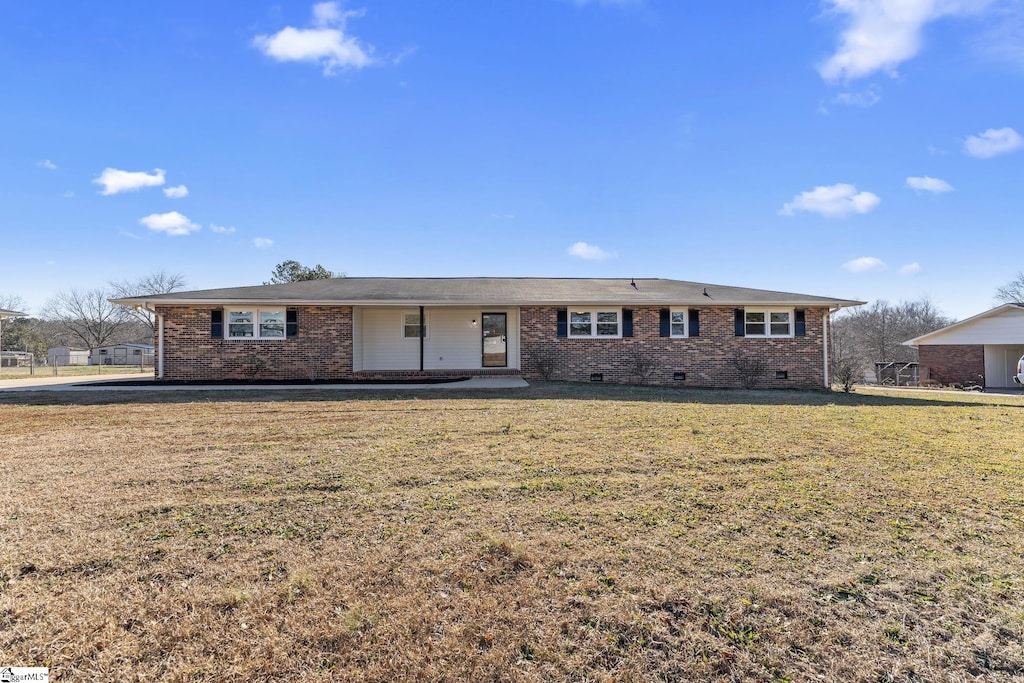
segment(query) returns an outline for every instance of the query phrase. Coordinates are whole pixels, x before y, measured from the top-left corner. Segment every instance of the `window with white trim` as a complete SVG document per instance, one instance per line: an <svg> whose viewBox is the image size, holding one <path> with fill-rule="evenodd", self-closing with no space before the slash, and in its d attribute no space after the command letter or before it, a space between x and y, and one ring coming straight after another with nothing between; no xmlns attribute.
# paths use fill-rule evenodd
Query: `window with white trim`
<svg viewBox="0 0 1024 683"><path fill-rule="evenodd" d="M794 315L792 309L776 309L754 310L746 309L744 313L745 329L745 336L780 337L794 337Z"/></svg>
<svg viewBox="0 0 1024 683"><path fill-rule="evenodd" d="M670 310L670 337L681 338L688 337L688 331L687 327L688 323L689 310L685 308L679 309L674 308Z"/></svg>
<svg viewBox="0 0 1024 683"><path fill-rule="evenodd" d="M403 337L406 338L418 339L420 335L420 316L418 312L413 313L403 313L402 317L403 329ZM424 334L424 338L427 338L426 331L426 322L425 320L423 330Z"/></svg>
<svg viewBox="0 0 1024 683"><path fill-rule="evenodd" d="M613 338L622 336L622 316L621 309L610 310L594 309L583 309L577 310L569 309L568 314L568 336L575 338Z"/></svg>
<svg viewBox="0 0 1024 683"><path fill-rule="evenodd" d="M227 318L227 332L224 338L231 339L285 339L285 310L280 308L245 308L247 309L226 310Z"/></svg>

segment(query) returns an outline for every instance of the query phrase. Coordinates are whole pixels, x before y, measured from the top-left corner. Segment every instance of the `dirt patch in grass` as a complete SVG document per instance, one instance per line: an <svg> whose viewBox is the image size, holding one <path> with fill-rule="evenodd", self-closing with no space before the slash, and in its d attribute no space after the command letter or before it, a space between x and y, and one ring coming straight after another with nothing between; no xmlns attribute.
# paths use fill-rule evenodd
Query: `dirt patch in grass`
<svg viewBox="0 0 1024 683"><path fill-rule="evenodd" d="M59 680L271 678L298 673L311 680L506 680L999 681L1024 675L1024 467L1020 437L1024 402L1015 396L943 400L821 393L680 391L545 384L517 393L272 394L31 394L0 398L0 651L4 665L48 665Z"/></svg>

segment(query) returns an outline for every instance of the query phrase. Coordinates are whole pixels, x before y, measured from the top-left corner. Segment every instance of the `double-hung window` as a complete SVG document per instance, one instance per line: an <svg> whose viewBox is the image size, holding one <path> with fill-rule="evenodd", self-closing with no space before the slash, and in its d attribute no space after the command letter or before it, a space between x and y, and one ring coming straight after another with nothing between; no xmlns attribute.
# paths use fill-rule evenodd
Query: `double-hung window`
<svg viewBox="0 0 1024 683"><path fill-rule="evenodd" d="M227 330L226 339L282 339L286 337L285 330L286 315L284 309L278 308L244 308L246 309L227 310Z"/></svg>
<svg viewBox="0 0 1024 683"><path fill-rule="evenodd" d="M621 309L569 309L568 314L568 336L575 338L613 338L622 336L622 314Z"/></svg>
<svg viewBox="0 0 1024 683"><path fill-rule="evenodd" d="M669 314L670 330L670 336L680 338L688 336L687 324L689 313L688 309L671 309Z"/></svg>
<svg viewBox="0 0 1024 683"><path fill-rule="evenodd" d="M744 311L745 336L780 337L794 337L794 331L793 327L794 317L792 310L752 310L748 309Z"/></svg>
<svg viewBox="0 0 1024 683"><path fill-rule="evenodd" d="M403 338L409 338L416 339L420 337L420 316L417 311L416 313L403 313L402 317L403 329ZM424 320L424 327L423 329L425 339L426 337L426 329Z"/></svg>

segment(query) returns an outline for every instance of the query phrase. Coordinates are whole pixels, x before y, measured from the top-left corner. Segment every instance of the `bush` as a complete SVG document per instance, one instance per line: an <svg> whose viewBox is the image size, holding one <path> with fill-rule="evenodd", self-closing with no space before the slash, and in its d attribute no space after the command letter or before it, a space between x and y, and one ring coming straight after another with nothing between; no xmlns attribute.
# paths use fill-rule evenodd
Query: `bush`
<svg viewBox="0 0 1024 683"><path fill-rule="evenodd" d="M758 356L751 356L738 356L734 358L733 362L738 372L742 384L744 388L749 389L755 388L764 378L767 373L767 365L764 359Z"/></svg>
<svg viewBox="0 0 1024 683"><path fill-rule="evenodd" d="M631 350L627 368L628 374L635 379L638 384L643 385L647 384L650 379L661 366L661 362L655 354L641 346L634 346Z"/></svg>
<svg viewBox="0 0 1024 683"><path fill-rule="evenodd" d="M846 358L842 358L835 361L833 368L833 381L841 386L844 392L849 393L852 391L857 379L859 371L858 363L852 359Z"/></svg>
<svg viewBox="0 0 1024 683"><path fill-rule="evenodd" d="M529 357L543 380L550 380L554 378L557 367L557 359L555 349L550 345L529 352Z"/></svg>

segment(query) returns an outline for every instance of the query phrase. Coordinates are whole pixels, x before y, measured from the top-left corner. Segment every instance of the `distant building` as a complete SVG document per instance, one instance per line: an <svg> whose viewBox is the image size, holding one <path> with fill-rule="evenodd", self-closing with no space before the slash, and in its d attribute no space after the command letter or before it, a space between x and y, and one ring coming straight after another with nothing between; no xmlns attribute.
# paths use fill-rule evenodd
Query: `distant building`
<svg viewBox="0 0 1024 683"><path fill-rule="evenodd" d="M1024 356L1024 303L1008 303L903 343L918 348L922 381L927 380L943 384L981 383L987 388L1016 388L1013 379L1018 359Z"/></svg>
<svg viewBox="0 0 1024 683"><path fill-rule="evenodd" d="M4 351L0 353L0 366L5 367L28 367L32 365L33 355L31 352L21 351Z"/></svg>
<svg viewBox="0 0 1024 683"><path fill-rule="evenodd" d="M131 343L118 344L96 347L89 352L88 365L153 365L154 345Z"/></svg>
<svg viewBox="0 0 1024 683"><path fill-rule="evenodd" d="M68 347L55 347L48 350L47 355L47 363L52 366L89 365L89 351L85 350L72 349Z"/></svg>

